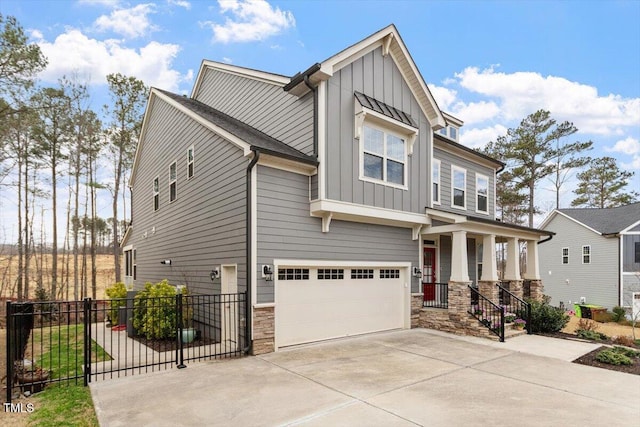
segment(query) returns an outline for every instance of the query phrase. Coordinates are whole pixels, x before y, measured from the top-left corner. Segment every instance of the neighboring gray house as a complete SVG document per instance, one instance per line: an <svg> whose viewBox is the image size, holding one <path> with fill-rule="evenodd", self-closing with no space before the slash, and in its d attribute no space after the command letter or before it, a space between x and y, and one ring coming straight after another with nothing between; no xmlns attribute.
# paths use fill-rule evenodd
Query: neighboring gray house
<svg viewBox="0 0 640 427"><path fill-rule="evenodd" d="M545 293L552 297L552 301L557 305L561 302L567 307L585 300L589 304L601 305L610 309L617 305L631 309L634 302L640 305L640 202L625 206L606 209L563 209L555 210L543 221L542 228L557 234L551 241L541 246L540 265L545 284Z"/></svg>
<svg viewBox="0 0 640 427"><path fill-rule="evenodd" d="M127 262L126 281L137 287L166 278L175 284L187 283L193 293L248 292L252 315L248 320L255 354L289 345L375 331L422 326L439 327L461 333L477 333L478 322L467 314L470 304L469 284L476 284L494 300L497 280L495 241L510 241L506 277L521 295L523 279L533 280L533 290L538 289L537 244L549 232L495 222L495 176L505 165L458 143L460 121L440 111L395 27L389 26L301 73L290 77L204 60L189 98L157 89L151 91L131 177L133 219L122 244ZM526 241L529 271L520 275L518 247ZM434 283L444 283L449 292L444 297ZM442 303L438 309L422 307L437 299ZM220 278L210 279L211 270L222 272Z"/></svg>

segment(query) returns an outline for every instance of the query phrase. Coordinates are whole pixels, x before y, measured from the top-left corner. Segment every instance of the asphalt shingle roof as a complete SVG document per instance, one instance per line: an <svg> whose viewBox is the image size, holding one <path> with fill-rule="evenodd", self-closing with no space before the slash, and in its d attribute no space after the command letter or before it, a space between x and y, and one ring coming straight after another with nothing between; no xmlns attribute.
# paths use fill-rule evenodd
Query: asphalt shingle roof
<svg viewBox="0 0 640 427"><path fill-rule="evenodd" d="M213 124L223 129L244 141L253 147L277 156L283 157L313 165L317 165L317 161L314 157L307 155L259 130L252 127L199 101L180 95L159 89L155 89L159 92L169 97Z"/></svg>
<svg viewBox="0 0 640 427"><path fill-rule="evenodd" d="M602 209L596 208L583 208L559 209L558 211L601 233L604 234L615 234L625 229L636 222L640 221L640 202L613 208L606 208Z"/></svg>

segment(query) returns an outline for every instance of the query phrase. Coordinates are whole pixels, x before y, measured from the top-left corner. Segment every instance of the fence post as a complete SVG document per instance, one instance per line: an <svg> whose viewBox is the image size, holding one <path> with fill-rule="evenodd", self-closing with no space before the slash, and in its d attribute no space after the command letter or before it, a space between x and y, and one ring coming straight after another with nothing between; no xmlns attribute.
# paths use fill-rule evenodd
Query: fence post
<svg viewBox="0 0 640 427"><path fill-rule="evenodd" d="M183 343L182 335L183 333L183 295L181 291L176 295L177 317L176 316L177 321L178 329L177 335L178 345L178 353L177 357L178 359L178 363L177 368L180 369L186 368L186 365L184 364Z"/></svg>
<svg viewBox="0 0 640 427"><path fill-rule="evenodd" d="M7 300L6 305L6 374L6 385L7 387L6 402L11 404L12 398L13 376L13 363L14 363L12 355L13 353L11 338L12 332L13 330L11 320L12 320L11 313L12 309L11 302Z"/></svg>
<svg viewBox="0 0 640 427"><path fill-rule="evenodd" d="M526 321L527 321L526 325L528 334L532 334L531 315L531 304L529 303L527 303L526 307L527 317Z"/></svg>
<svg viewBox="0 0 640 427"><path fill-rule="evenodd" d="M85 298L83 304L83 312L84 334L84 367L83 371L84 381L84 386L87 386L91 379L91 315L90 311L91 307L91 298Z"/></svg>

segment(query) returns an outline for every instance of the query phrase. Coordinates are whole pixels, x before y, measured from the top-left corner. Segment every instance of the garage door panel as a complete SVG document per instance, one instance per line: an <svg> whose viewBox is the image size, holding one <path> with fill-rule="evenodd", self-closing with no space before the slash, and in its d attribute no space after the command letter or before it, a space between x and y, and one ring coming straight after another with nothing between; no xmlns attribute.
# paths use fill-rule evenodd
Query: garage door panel
<svg viewBox="0 0 640 427"><path fill-rule="evenodd" d="M391 329L402 328L404 324L404 298L405 290L403 277L395 279L379 279L379 270L375 269L375 279L351 279L346 277L351 269L344 268L345 280L317 280L317 269L310 268L309 280L279 280L276 284L276 338L278 347L307 342Z"/></svg>

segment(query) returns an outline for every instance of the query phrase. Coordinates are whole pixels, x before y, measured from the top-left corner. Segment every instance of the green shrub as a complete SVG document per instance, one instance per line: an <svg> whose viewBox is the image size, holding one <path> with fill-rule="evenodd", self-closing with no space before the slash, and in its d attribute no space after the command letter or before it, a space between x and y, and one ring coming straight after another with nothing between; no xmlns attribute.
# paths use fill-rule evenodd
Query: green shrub
<svg viewBox="0 0 640 427"><path fill-rule="evenodd" d="M176 309L175 300L176 290L166 279L155 284L150 283L146 283L143 291L138 292L135 298L134 307L134 315L133 324L139 334L149 339L163 339L175 337L176 329Z"/></svg>
<svg viewBox="0 0 640 427"><path fill-rule="evenodd" d="M600 341L601 340L606 340L609 338L605 334L598 332L594 330L584 329L577 329L576 332L577 336L583 338L590 340Z"/></svg>
<svg viewBox="0 0 640 427"><path fill-rule="evenodd" d="M619 306L613 307L612 320L613 321L618 323L624 320L626 320L626 313L625 309Z"/></svg>
<svg viewBox="0 0 640 427"><path fill-rule="evenodd" d="M547 301L541 302L530 299L531 309L531 328L533 333L546 332L557 332L564 328L569 321L569 316L565 313L563 309L549 305Z"/></svg>
<svg viewBox="0 0 640 427"><path fill-rule="evenodd" d="M613 349L616 352L624 355L630 358L640 358L640 351L636 351L632 349L619 346L614 346Z"/></svg>
<svg viewBox="0 0 640 427"><path fill-rule="evenodd" d="M107 296L110 300L110 306L109 313L112 325L118 325L118 310L120 306L124 306L127 293L125 284L121 282L117 282L111 286L107 287L105 291Z"/></svg>
<svg viewBox="0 0 640 427"><path fill-rule="evenodd" d="M626 355L615 350L615 348L611 348L609 349L603 350L596 355L596 360L603 363L614 365L632 365L633 361Z"/></svg>

